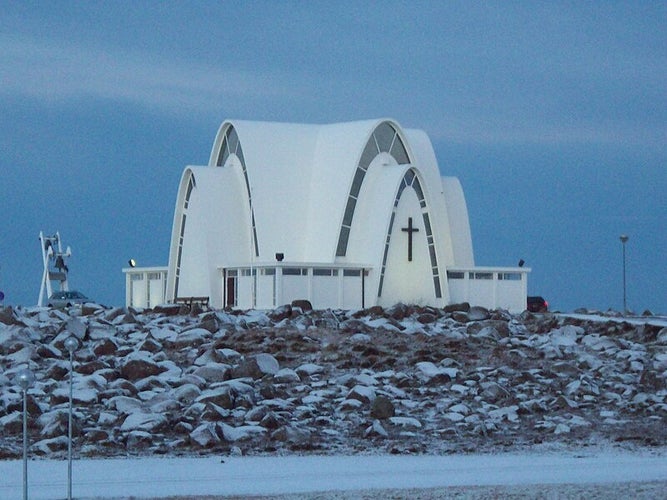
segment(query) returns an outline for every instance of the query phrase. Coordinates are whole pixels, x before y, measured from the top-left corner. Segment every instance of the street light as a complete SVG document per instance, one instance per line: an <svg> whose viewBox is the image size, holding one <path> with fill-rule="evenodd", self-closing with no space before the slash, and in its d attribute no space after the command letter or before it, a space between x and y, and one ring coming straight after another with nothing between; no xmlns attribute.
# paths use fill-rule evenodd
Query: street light
<svg viewBox="0 0 667 500"><path fill-rule="evenodd" d="M22 391L23 395L23 499L27 500L28 496L27 462L27 446L28 442L27 437L27 391L34 384L35 376L33 372L28 369L23 369L17 373L16 380Z"/></svg>
<svg viewBox="0 0 667 500"><path fill-rule="evenodd" d="M68 429L68 500L72 500L72 427L73 405L73 353L78 348L79 342L75 336L71 335L64 342L64 346L69 353L70 368L69 387L69 406Z"/></svg>
<svg viewBox="0 0 667 500"><path fill-rule="evenodd" d="M623 310L624 314L627 314L626 295L626 256L625 245L629 238L627 235L624 234L620 236L620 240L622 244L623 273Z"/></svg>

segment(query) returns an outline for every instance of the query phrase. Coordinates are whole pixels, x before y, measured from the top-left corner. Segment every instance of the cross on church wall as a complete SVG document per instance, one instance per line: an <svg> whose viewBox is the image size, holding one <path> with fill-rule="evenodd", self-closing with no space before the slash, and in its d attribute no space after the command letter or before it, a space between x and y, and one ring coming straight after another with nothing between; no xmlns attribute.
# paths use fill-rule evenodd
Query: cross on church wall
<svg viewBox="0 0 667 500"><path fill-rule="evenodd" d="M412 217L408 217L408 227L400 229L403 231L408 233L408 261L412 261L413 234L414 233L419 231L419 229L413 226L413 222Z"/></svg>

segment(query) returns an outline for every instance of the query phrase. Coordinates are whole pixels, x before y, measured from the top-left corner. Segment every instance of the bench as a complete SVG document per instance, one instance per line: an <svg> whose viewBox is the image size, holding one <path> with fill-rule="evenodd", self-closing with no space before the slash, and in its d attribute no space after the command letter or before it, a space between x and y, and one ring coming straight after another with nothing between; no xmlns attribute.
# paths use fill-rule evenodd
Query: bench
<svg viewBox="0 0 667 500"><path fill-rule="evenodd" d="M174 302L174 303L188 306L191 310L194 304L203 308L208 308L209 304L209 296L192 296L190 297L177 297Z"/></svg>

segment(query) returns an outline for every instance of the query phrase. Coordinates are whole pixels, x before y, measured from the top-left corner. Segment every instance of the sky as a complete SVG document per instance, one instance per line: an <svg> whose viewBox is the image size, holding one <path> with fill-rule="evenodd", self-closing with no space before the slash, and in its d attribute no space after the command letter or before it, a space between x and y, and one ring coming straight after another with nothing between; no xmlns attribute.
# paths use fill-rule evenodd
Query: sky
<svg viewBox="0 0 667 500"><path fill-rule="evenodd" d="M0 32L0 288L8 305L36 305L43 271L38 235L59 232L65 246L71 246L69 286L108 306L125 305L124 268L131 257L141 266L166 265L178 182L185 165L206 165L218 127L226 118L307 123L329 123L376 118L394 118L402 127L423 129L431 138L442 175L459 177L467 199L476 265L513 266L522 258L531 269L528 294L544 296L556 311L623 309L623 249L619 237L626 233L626 302L631 311L667 312L667 2L541 2L339 1L38 2L1 1Z"/></svg>

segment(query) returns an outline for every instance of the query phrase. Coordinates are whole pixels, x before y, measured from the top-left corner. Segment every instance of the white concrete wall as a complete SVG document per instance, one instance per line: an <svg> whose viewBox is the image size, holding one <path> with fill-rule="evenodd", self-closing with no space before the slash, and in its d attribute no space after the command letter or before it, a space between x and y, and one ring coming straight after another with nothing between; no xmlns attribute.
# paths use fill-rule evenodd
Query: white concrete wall
<svg viewBox="0 0 667 500"><path fill-rule="evenodd" d="M166 272L164 273L148 273L148 278L147 282L148 288L148 292L146 302L146 307L154 307L165 302L166 282Z"/></svg>
<svg viewBox="0 0 667 500"><path fill-rule="evenodd" d="M341 289L340 308L345 309L359 309L370 304L364 300L362 296L365 285L364 280L368 279L360 273L359 276L343 275Z"/></svg>
<svg viewBox="0 0 667 500"><path fill-rule="evenodd" d="M526 309L527 291L527 284L529 268L509 268L474 267L470 268L448 268L448 274L464 275L463 279L455 279L451 277L448 280L451 302L455 303L468 302L472 305L482 306L491 309L502 308L514 313L520 313ZM491 279L477 279L473 277L487 274L491 274ZM514 277L519 274L520 279L499 279L499 275L506 277Z"/></svg>
<svg viewBox="0 0 667 500"><path fill-rule="evenodd" d="M410 147L415 159L413 167L419 172L425 194L436 244L437 259L440 266L447 266L456 265L452 237L452 229L443 187L439 167L430 139L423 130L407 129L405 133L408 139ZM468 224L467 213L465 223ZM447 293L443 296L447 301Z"/></svg>
<svg viewBox="0 0 667 500"><path fill-rule="evenodd" d="M339 124L325 125L320 128L313 163L313 174L310 179L308 195L307 224L306 244L307 260L314 262L334 262L340 229L352 181L364 148L373 131L383 120L368 120ZM342 261L353 262L353 257Z"/></svg>
<svg viewBox="0 0 667 500"><path fill-rule="evenodd" d="M443 194L447 209L448 234L450 235L452 244L453 259L450 265L461 267L470 267L474 266L474 260L472 240L467 207L463 190L458 178L452 177L442 177Z"/></svg>
<svg viewBox="0 0 667 500"><path fill-rule="evenodd" d="M147 301L146 297L148 292L147 287L147 282L143 274L135 274L131 276L131 291L130 300L128 305L132 307L145 308L147 304Z"/></svg>
<svg viewBox="0 0 667 500"><path fill-rule="evenodd" d="M152 307L166 302L166 297L165 295L168 267L136 267L134 268L125 268L122 270L125 275L126 285L126 298L125 303L126 307L135 307L139 308Z"/></svg>
<svg viewBox="0 0 667 500"><path fill-rule="evenodd" d="M383 165L381 159L377 159L368 169L359 196L356 206L355 215L350 233L346 257L337 257L336 261L341 263L360 264L369 265L375 272L367 279L365 288L366 292L365 302L367 306L375 305L377 301L381 265L384 252L385 243L396 191L407 167L394 164Z"/></svg>
<svg viewBox="0 0 667 500"><path fill-rule="evenodd" d="M262 309L271 309L281 304L276 303L277 296L276 291L276 271L274 267L273 274L268 274L261 272L265 270L259 270L257 277L256 304L255 308Z"/></svg>
<svg viewBox="0 0 667 500"><path fill-rule="evenodd" d="M435 305L440 303L441 299L436 299L426 234L420 204L414 190L410 188L405 188L396 210L391 236L382 291L382 295L378 299L378 304L387 307L391 306L399 302L424 305ZM412 261L408 261L408 234L402 230L407 224L411 216L414 228L419 230L412 235Z"/></svg>
<svg viewBox="0 0 667 500"><path fill-rule="evenodd" d="M314 309L323 309L339 306L339 291L341 283L338 270L336 270L336 275L324 276L313 275L311 283L311 303Z"/></svg>
<svg viewBox="0 0 667 500"><path fill-rule="evenodd" d="M253 286L249 268L236 269L227 269L227 273L232 272L237 273L237 302L234 307L241 309L255 308L260 309L271 309L298 299L309 300L315 309L335 308L358 309L363 308L362 293L364 279L361 268L325 267L311 263L283 263L276 265L269 263L259 263L252 271L256 279ZM328 275L318 275L315 270L334 270ZM302 274L283 274L283 270L290 273L292 269L303 270ZM223 273L220 269L220 281L222 285ZM266 274L267 269L276 274ZM251 302L254 296L255 302Z"/></svg>
<svg viewBox="0 0 667 500"><path fill-rule="evenodd" d="M224 307L218 268L223 264L234 263L249 263L253 260L251 217L243 175L237 162L229 167L188 167L182 178L172 232L172 239L169 261L169 275L167 291L167 298L173 301L176 297L195 296L208 296L213 307ZM185 236L181 257L181 269L177 291L175 281L182 214L186 216ZM190 174L195 177L196 185L191 194L188 208L184 209L185 193Z"/></svg>

